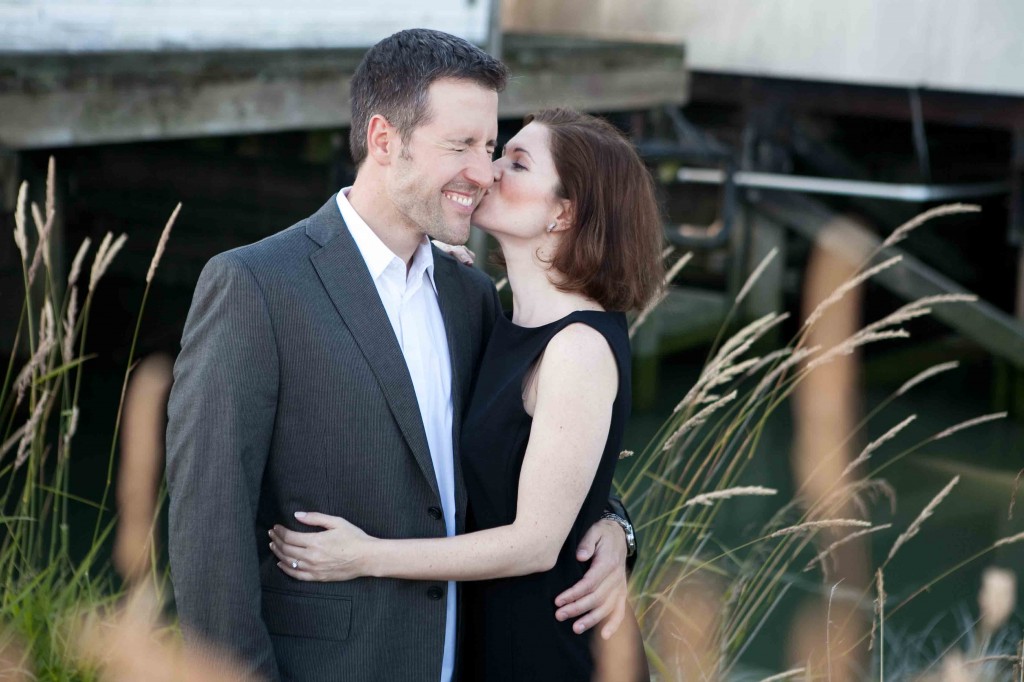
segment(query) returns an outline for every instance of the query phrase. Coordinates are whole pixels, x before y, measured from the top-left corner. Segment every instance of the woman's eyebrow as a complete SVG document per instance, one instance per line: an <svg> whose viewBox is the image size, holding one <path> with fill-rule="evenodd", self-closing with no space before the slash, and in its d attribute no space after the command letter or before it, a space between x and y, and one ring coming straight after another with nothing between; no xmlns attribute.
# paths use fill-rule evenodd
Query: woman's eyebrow
<svg viewBox="0 0 1024 682"><path fill-rule="evenodd" d="M520 146L515 146L511 148L507 147L503 147L503 155L507 154L509 151L516 152L521 152L529 156L532 161L532 156L529 151L524 148Z"/></svg>

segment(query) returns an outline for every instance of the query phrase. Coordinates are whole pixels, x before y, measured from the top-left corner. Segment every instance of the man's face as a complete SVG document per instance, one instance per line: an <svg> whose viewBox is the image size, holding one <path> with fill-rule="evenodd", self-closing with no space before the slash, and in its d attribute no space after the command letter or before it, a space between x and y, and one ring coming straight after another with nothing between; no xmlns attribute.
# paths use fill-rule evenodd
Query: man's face
<svg viewBox="0 0 1024 682"><path fill-rule="evenodd" d="M393 159L387 190L391 201L412 226L432 238L452 244L463 244L469 237L471 215L485 192L493 182L491 163L497 132L498 95L494 91L468 81L446 79L433 82L428 91L428 120L411 133Z"/></svg>

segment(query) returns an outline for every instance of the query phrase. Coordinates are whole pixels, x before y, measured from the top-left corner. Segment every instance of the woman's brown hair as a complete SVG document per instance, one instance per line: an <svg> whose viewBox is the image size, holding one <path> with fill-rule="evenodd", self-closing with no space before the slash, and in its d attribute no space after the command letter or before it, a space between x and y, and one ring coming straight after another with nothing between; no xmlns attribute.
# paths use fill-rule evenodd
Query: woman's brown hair
<svg viewBox="0 0 1024 682"><path fill-rule="evenodd" d="M607 310L624 311L639 309L646 305L661 285L663 270L660 254L663 239L661 218L651 176L634 147L618 129L603 119L567 109L558 108L544 110L527 116L524 123L536 122L549 130L551 150L560 184L556 191L559 197L570 200L573 207L571 227L561 233L561 241L549 263L561 276L557 284L562 291L579 292L596 301Z"/></svg>

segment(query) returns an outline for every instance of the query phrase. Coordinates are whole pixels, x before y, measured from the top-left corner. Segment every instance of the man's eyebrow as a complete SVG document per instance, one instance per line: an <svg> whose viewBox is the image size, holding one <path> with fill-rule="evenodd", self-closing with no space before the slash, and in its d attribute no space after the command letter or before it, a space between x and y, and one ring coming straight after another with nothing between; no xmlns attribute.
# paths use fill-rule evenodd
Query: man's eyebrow
<svg viewBox="0 0 1024 682"><path fill-rule="evenodd" d="M521 152L529 156L532 161L532 156L528 150L520 146L515 146L510 148L506 146L503 149L503 155L507 154L509 151L516 152Z"/></svg>
<svg viewBox="0 0 1024 682"><path fill-rule="evenodd" d="M447 142L460 145L472 146L477 143L477 139L472 137L465 138L448 138ZM494 139L485 142L485 146L493 147L497 145Z"/></svg>

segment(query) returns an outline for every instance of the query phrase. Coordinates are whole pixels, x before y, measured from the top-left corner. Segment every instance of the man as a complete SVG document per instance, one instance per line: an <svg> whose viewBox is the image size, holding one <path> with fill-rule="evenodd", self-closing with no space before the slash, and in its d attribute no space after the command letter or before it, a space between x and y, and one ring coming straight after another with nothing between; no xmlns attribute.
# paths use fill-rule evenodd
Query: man
<svg viewBox="0 0 1024 682"><path fill-rule="evenodd" d="M474 372L500 306L489 278L432 249L427 236L458 245L468 238L471 212L493 180L490 164L497 132L497 101L508 74L502 64L462 39L435 31L413 30L397 33L370 49L353 77L351 151L358 168L356 180L312 216L261 242L215 256L201 274L185 329L169 405L167 475L170 491L170 558L178 611L185 631L223 646L259 675L272 680L450 680L456 665L458 600L455 584L363 579L342 583L307 583L292 580L277 568L266 532L277 522L296 528L294 511L313 510L343 517L373 535L384 537L439 537L464 530L466 498L459 465L458 434ZM586 556L597 550L590 573L559 610L562 618L588 611L589 626L623 604L623 532L614 524L602 521L588 534Z"/></svg>

